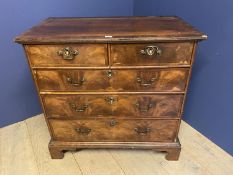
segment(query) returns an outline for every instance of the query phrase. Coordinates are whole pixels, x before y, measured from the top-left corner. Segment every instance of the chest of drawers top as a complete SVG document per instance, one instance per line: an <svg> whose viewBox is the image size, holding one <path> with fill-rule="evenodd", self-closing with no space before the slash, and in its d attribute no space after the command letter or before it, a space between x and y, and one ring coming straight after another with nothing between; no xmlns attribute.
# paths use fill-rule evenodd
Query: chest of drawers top
<svg viewBox="0 0 233 175"><path fill-rule="evenodd" d="M15 38L15 41L19 43L24 44L68 43L102 43L133 42L156 42L175 41L202 40L208 37L185 22L181 19L177 17L119 17L115 18L113 17L111 18L49 18L38 25L30 29L21 35Z"/></svg>

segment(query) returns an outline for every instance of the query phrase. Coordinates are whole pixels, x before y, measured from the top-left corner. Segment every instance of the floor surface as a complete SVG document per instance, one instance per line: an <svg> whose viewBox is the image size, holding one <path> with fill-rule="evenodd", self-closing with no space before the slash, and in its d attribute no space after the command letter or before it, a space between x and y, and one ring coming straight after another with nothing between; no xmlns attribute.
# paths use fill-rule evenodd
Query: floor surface
<svg viewBox="0 0 233 175"><path fill-rule="evenodd" d="M165 160L164 153L159 153L151 151L133 150L82 150L78 152L66 152L64 158L59 160L51 160L48 148L48 143L50 139L47 127L42 114L23 121L0 129L0 175L233 175L233 157L228 154L216 145L202 135L186 123L182 122L179 136L182 145L182 149L179 161L169 161Z"/></svg>

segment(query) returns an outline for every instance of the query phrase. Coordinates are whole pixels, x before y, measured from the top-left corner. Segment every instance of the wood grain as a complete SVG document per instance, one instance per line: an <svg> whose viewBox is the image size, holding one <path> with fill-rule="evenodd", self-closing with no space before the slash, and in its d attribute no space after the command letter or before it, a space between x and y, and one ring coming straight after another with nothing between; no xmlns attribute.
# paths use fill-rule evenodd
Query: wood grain
<svg viewBox="0 0 233 175"><path fill-rule="evenodd" d="M191 56L193 48L193 43L189 42L184 42L182 43L154 43L132 44L111 44L111 51L110 64L112 67L117 66L141 66L139 65L148 66L168 65L190 65ZM149 55L143 54L139 51L143 50L149 46L153 46L156 47L161 50L161 54L160 55L156 54L156 51L153 55Z"/></svg>
<svg viewBox="0 0 233 175"><path fill-rule="evenodd" d="M153 154L157 154L152 151L147 151L147 152L140 150L130 150L132 151L124 150L109 150L109 151L112 155L119 163L127 175L156 175L168 175L166 169L161 168L161 166L160 161L154 161L152 156L150 155Z"/></svg>
<svg viewBox="0 0 233 175"><path fill-rule="evenodd" d="M73 153L67 153L64 159L55 161L51 159L50 154L48 149L48 145L50 138L46 124L44 120L38 116L38 117L27 119L26 122L30 136L35 157L39 171L39 174L44 175L53 175L51 174L62 175L66 174L73 175L80 175L82 174L72 154ZM69 167L69 169L66 168Z"/></svg>
<svg viewBox="0 0 233 175"><path fill-rule="evenodd" d="M190 150L187 153L187 150L183 148L182 149L180 156L179 161L167 161L163 159L164 155L161 153L154 154L152 155L151 153L151 157L155 160L153 161L161 163L160 164L160 168L166 170L166 172L170 175L178 175L182 174L187 175L185 174L192 175L214 175L204 167L200 162L195 160L196 159L191 158L189 153L195 151L191 148L193 147L189 147Z"/></svg>
<svg viewBox="0 0 233 175"><path fill-rule="evenodd" d="M107 45L105 44L65 44L63 45L26 45L25 48L26 54L27 52L28 59L30 59L31 65L34 67L39 66L43 66L47 67L52 66L81 66L85 67L98 66L105 66L108 64L107 51ZM63 49L68 47L74 50L78 52L78 54L71 60L64 60L62 56L58 55L58 52Z"/></svg>
<svg viewBox="0 0 233 175"><path fill-rule="evenodd" d="M21 175L39 175L38 168L34 153L29 135L26 124L24 122L20 122L1 129L0 130L0 174L3 175L12 175L16 174Z"/></svg>
<svg viewBox="0 0 233 175"><path fill-rule="evenodd" d="M64 151L88 148L119 148L150 149L167 153L166 160L178 160L181 148L178 136L180 120L191 72L196 43L208 37L177 17L112 17L110 18L50 18L15 38L16 42L23 44L46 117L47 125L51 135L49 146L51 158L60 159L64 157ZM36 155L46 155L38 148ZM40 170L45 173L47 170Z"/></svg>
<svg viewBox="0 0 233 175"><path fill-rule="evenodd" d="M79 165L82 170L83 175L125 175L124 171L122 169L118 164L112 156L107 150L93 150L85 151L87 150L83 150L73 153L74 156Z"/></svg>
<svg viewBox="0 0 233 175"><path fill-rule="evenodd" d="M137 117L141 118L145 117L150 118L179 118L181 110L180 107L182 103L183 99L183 95L114 95L108 94L110 95L42 95L43 102L46 114L48 118L65 118L63 119L94 117L92 118L117 116L118 117L124 116L131 117Z"/></svg>
<svg viewBox="0 0 233 175"><path fill-rule="evenodd" d="M109 70L37 70L36 73L38 85L41 91L104 91L108 88L110 87L109 80L107 76L107 71ZM70 77L71 81L66 80ZM81 81L84 80L83 82Z"/></svg>
<svg viewBox="0 0 233 175"><path fill-rule="evenodd" d="M81 141L79 142L88 141L94 142L105 141L111 141L134 142L138 141L141 142L145 141L150 142L173 142L177 127L178 123L178 120L144 120L136 119L132 120L126 119L125 120L113 118L111 119L100 119L96 120L90 119L68 120L61 120L51 119L49 120L51 127L53 131L54 140L69 141ZM144 134L142 133L138 134L135 128L142 129L142 130L148 128L151 130ZM81 130L82 129L90 129L89 133L84 131L83 132L77 131L77 129ZM110 124L114 120L116 124L112 126Z"/></svg>
<svg viewBox="0 0 233 175"><path fill-rule="evenodd" d="M147 150L125 150L87 149L76 152L72 152L76 161L74 162L79 168L83 175L107 175L111 174L116 175L143 175L141 174L151 175L157 174L174 175L232 175L233 169L233 158L223 150L182 120L181 127L181 131L179 136L183 146L179 160L180 161L166 161L164 158L164 153L154 152ZM47 145L47 139L49 138L49 134L47 130L43 115L38 115L27 120L0 129L0 136L1 140L0 145L0 174L3 175L26 174L31 175L44 174L51 175L64 173L64 171L69 172L77 172L76 167L72 164L67 164L70 153L66 154L64 159L60 160L50 160L50 156L48 153L41 155L40 161L35 161L36 156L34 150L39 148L33 146L30 150L29 142L32 145ZM36 132L40 132L40 136L33 139L38 133ZM34 131L37 128L45 128L43 129ZM48 165L44 163L48 161ZM37 165L40 169L36 169Z"/></svg>
<svg viewBox="0 0 233 175"><path fill-rule="evenodd" d="M188 153L189 151L190 158L198 162L205 169L213 174L219 174L217 175L226 174L232 174L233 172L233 157L229 154L227 154L224 150L217 146L212 142L204 137L203 135L193 128L190 127L187 123L183 122L180 130L181 130L179 136L183 138L182 144L186 145L185 152ZM190 152L189 148L191 147L196 151L194 152ZM190 141L189 139L190 135L192 135L192 139ZM230 164L226 163L230 161Z"/></svg>
<svg viewBox="0 0 233 175"><path fill-rule="evenodd" d="M149 69L145 70L141 69L133 70L111 70L112 77L110 78L107 76L108 70L40 70L36 71L38 85L41 91L98 91L119 91L117 92L126 91L171 91L176 92L183 91L185 88L188 75L188 69L186 68L179 69L175 68L171 69ZM72 78L73 84L67 81L67 78ZM80 84L75 86L74 83ZM83 78L85 80L81 82ZM140 81L137 80L140 79Z"/></svg>
<svg viewBox="0 0 233 175"><path fill-rule="evenodd" d="M140 91L145 92L149 91L156 92L157 91L175 92L183 91L186 85L187 78L188 76L188 69L185 68L181 69L171 68L169 69L148 69L126 70L113 70L113 75L111 79L109 80L112 88L113 90L111 91Z"/></svg>
<svg viewBox="0 0 233 175"><path fill-rule="evenodd" d="M188 40L202 40L207 38L207 36L197 30L183 21L183 20L177 17L154 17L128 17L96 18L49 18L45 20L38 25L30 29L21 35L15 38L15 41L22 44L55 43L60 43L101 42L144 42L165 41ZM113 36L111 37L104 37L106 36Z"/></svg>

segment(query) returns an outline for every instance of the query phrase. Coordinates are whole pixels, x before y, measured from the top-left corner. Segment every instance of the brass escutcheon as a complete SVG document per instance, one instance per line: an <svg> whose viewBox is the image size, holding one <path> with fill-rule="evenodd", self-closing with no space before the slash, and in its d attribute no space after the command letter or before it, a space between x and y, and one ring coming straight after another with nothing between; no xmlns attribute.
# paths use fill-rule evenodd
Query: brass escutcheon
<svg viewBox="0 0 233 175"><path fill-rule="evenodd" d="M107 77L110 78L114 75L113 74L112 70L108 70L107 73Z"/></svg>
<svg viewBox="0 0 233 175"><path fill-rule="evenodd" d="M115 120L110 120L108 123L110 127L112 127L118 124L119 123Z"/></svg>
<svg viewBox="0 0 233 175"><path fill-rule="evenodd" d="M111 97L107 97L105 100L107 103L111 105L117 101L117 98Z"/></svg>

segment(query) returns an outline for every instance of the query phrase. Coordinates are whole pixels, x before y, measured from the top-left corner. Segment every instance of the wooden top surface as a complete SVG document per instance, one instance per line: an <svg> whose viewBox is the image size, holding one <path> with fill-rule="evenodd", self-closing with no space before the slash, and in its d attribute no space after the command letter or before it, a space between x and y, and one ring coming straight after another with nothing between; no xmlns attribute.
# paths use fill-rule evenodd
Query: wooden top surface
<svg viewBox="0 0 233 175"><path fill-rule="evenodd" d="M133 42L152 41L150 42L159 41L165 41L188 40L202 40L208 37L185 22L181 19L177 17L150 17L122 17L100 18L49 18L15 38L15 42L23 44L55 43L71 43L94 42Z"/></svg>

